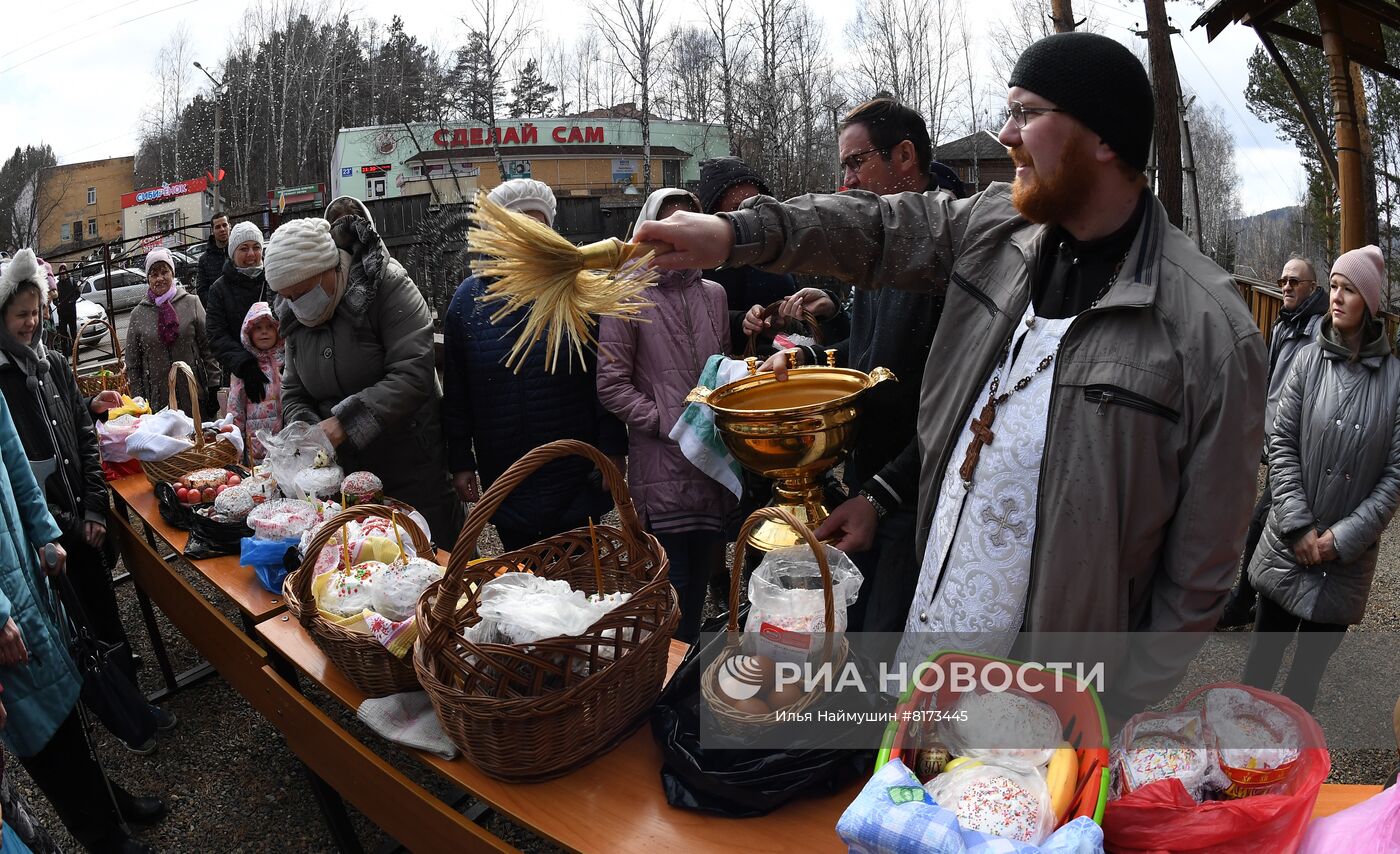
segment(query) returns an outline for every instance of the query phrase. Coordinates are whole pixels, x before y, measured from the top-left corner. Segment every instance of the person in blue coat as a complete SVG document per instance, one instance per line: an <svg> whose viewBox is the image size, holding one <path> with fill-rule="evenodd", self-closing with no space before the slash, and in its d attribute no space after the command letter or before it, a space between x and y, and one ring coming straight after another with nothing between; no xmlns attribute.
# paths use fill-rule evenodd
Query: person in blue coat
<svg viewBox="0 0 1400 854"><path fill-rule="evenodd" d="M443 429L447 445L448 464L458 496L466 503L477 502L481 486L488 488L517 459L540 445L559 439L579 439L598 448L624 470L627 443L625 427L599 404L595 383L596 355L590 348L581 362L572 351L563 354L554 372L547 366L544 343L537 343L528 353L518 374L504 363L518 337L524 309L495 323L491 319L498 306L478 303L491 281L473 275L459 285L444 320ZM579 456L552 461L517 487L491 519L506 550L515 550L602 518L614 505L593 465ZM496 187L490 195L495 202L552 227L557 204L551 189L541 182L518 178Z"/></svg>
<svg viewBox="0 0 1400 854"><path fill-rule="evenodd" d="M38 558L39 551L52 544L58 557L48 572L64 572L66 555L57 541L62 536L35 478L13 422L8 403L0 395L0 677L4 747L18 758L78 842L91 852L139 852L153 850L128 835L118 820L114 797L128 823L150 823L164 817L166 807L159 799L135 797L114 783L109 784L89 750L77 709L82 679L60 633L45 575Z"/></svg>

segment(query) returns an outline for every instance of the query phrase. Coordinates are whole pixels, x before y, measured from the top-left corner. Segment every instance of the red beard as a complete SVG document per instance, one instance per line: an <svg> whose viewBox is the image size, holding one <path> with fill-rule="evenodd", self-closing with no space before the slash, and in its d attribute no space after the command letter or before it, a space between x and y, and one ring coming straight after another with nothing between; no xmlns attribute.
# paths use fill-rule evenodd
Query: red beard
<svg viewBox="0 0 1400 854"><path fill-rule="evenodd" d="M1085 182L1094 165L1092 156L1080 145L1077 137L1066 141L1058 163L1050 174L1036 168L1027 154L1020 147L1008 149L1015 165L1029 167L1035 172L1033 177L1024 180L1019 174L1012 183L1012 203L1021 214L1034 223L1061 223L1074 214L1083 202Z"/></svg>

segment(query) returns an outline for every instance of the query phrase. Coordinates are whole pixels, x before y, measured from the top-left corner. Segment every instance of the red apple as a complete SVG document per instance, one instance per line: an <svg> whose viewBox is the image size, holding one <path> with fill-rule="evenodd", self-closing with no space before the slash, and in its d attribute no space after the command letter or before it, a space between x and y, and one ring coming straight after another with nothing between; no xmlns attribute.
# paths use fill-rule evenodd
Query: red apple
<svg viewBox="0 0 1400 854"><path fill-rule="evenodd" d="M232 433L235 429L233 425L224 425L219 428L219 433Z"/></svg>
<svg viewBox="0 0 1400 854"><path fill-rule="evenodd" d="M216 488L215 492L216 496L221 494L228 488L228 484L221 484Z"/></svg>
<svg viewBox="0 0 1400 854"><path fill-rule="evenodd" d="M187 501L188 491L185 487L176 487L175 493L178 500L183 503Z"/></svg>
<svg viewBox="0 0 1400 854"><path fill-rule="evenodd" d="M211 502L215 499L216 495L214 488L210 487L206 487L202 492L203 501L207 502Z"/></svg>
<svg viewBox="0 0 1400 854"><path fill-rule="evenodd" d="M232 486L236 486L241 484L241 477L235 474L231 474L227 480L227 485Z"/></svg>

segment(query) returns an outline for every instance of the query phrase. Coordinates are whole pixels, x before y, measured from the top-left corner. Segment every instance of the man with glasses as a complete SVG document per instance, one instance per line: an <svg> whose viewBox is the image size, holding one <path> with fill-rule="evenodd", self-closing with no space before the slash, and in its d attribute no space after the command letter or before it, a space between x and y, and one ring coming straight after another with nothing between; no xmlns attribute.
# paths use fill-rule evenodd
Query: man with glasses
<svg viewBox="0 0 1400 854"><path fill-rule="evenodd" d="M829 273L866 288L946 289L946 301L923 376L918 424L921 470L916 553L921 564L918 588L906 621L900 657L908 665L949 640L992 654L1059 662L1047 646L1058 632L1205 632L1214 627L1233 581L1252 504L1263 425L1267 362L1261 335L1228 276L1170 223L1143 176L1152 135L1154 96L1144 68L1127 48L1103 35L1068 33L1049 36L1026 49L1008 81L1008 116L998 136L1018 167L1013 185L997 184L963 201L928 193L811 195L715 217L685 214L645 226L634 236L674 248L654 262L664 268L757 264L771 270ZM1104 657L1104 704L1116 720L1171 690L1205 635L1183 635L1168 645L1156 634L1137 641L1098 637L1092 654ZM849 530L826 530L838 548L849 545Z"/></svg>
<svg viewBox="0 0 1400 854"><path fill-rule="evenodd" d="M859 430L844 468L843 480L851 497L836 508L828 529L847 528L851 534L844 545L865 577L863 593L848 613L851 630L902 631L919 575L914 552L919 465L916 426L919 402L919 385L944 299L930 271L929 282L923 290L859 289L852 296L850 337L834 344L837 365L867 372L880 365L892 370L901 381L890 393L867 401ZM931 173L932 147L924 117L891 98L876 98L855 108L841 121L838 146L845 190L885 195L936 189ZM835 314L838 306L820 289L804 288L785 301L781 314L797 317L805 309L821 320ZM800 364L824 364L823 348L797 347L793 358ZM765 370L785 369L786 350L769 358Z"/></svg>
<svg viewBox="0 0 1400 854"><path fill-rule="evenodd" d="M1268 388L1265 412L1265 451L1272 428L1275 411L1293 360L1299 351L1314 339L1328 306L1326 289L1317 287L1315 268L1310 260L1295 255L1284 266L1278 282L1283 304L1278 318L1272 328L1269 341ZM1256 593L1248 578L1247 570L1254 551L1261 537L1273 496L1267 480L1249 524L1238 582L1232 592L1218 624L1219 628L1231 628L1253 624Z"/></svg>

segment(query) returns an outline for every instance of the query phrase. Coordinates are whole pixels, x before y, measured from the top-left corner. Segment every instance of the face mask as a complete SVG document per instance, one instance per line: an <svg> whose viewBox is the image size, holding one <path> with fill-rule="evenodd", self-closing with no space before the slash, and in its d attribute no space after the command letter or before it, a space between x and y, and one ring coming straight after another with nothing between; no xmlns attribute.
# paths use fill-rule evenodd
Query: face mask
<svg viewBox="0 0 1400 854"><path fill-rule="evenodd" d="M330 307L332 301L331 297L320 284L319 284L301 296L288 302L294 315L298 321L307 326L314 326L325 320L324 316Z"/></svg>
<svg viewBox="0 0 1400 854"><path fill-rule="evenodd" d="M257 266L245 267L236 267L235 269L242 275L248 278L256 278L263 270L262 264Z"/></svg>

